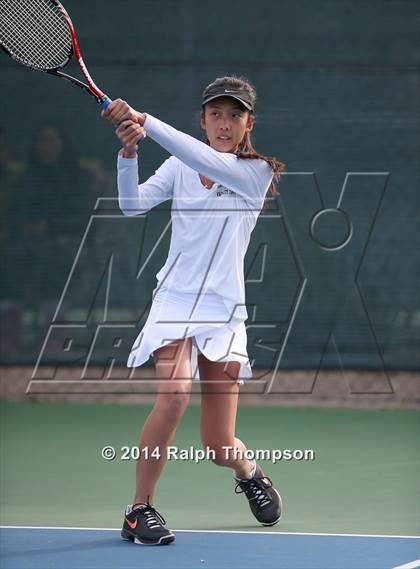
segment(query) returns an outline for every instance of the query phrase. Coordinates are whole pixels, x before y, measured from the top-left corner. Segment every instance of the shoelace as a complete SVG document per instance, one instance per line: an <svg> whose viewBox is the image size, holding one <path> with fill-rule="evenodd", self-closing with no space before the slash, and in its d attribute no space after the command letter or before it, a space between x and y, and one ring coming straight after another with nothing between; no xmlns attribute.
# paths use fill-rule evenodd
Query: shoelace
<svg viewBox="0 0 420 569"><path fill-rule="evenodd" d="M270 503L270 499L265 489L272 486L272 482L270 478L265 476L263 477L256 477L239 481L238 482L235 487L235 494L245 493L249 500L255 500L260 508ZM241 491L237 491L238 487L241 487ZM263 482L267 479L268 483Z"/></svg>
<svg viewBox="0 0 420 569"><path fill-rule="evenodd" d="M138 509L139 513L140 511L145 517L147 526L151 529L158 528L166 524L166 521L160 513L151 505L149 501L149 497L148 496L146 508ZM137 504L133 504L133 512L135 507Z"/></svg>

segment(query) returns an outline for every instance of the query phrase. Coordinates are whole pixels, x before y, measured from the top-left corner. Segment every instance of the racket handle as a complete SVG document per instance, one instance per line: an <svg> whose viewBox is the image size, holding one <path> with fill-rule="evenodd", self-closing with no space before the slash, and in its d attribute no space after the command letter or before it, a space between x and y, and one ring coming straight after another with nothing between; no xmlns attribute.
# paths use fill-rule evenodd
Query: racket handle
<svg viewBox="0 0 420 569"><path fill-rule="evenodd" d="M99 101L99 102L101 109L105 110L108 108L112 101L108 96L104 95L103 96ZM143 142L147 135L144 132L144 136L138 140L137 144L139 144L142 142Z"/></svg>
<svg viewBox="0 0 420 569"><path fill-rule="evenodd" d="M146 138L147 134L148 133L144 132L144 136L137 141L137 144L139 144L143 142Z"/></svg>
<svg viewBox="0 0 420 569"><path fill-rule="evenodd" d="M101 109L106 110L111 103L112 101L108 96L104 95L99 101L99 102Z"/></svg>

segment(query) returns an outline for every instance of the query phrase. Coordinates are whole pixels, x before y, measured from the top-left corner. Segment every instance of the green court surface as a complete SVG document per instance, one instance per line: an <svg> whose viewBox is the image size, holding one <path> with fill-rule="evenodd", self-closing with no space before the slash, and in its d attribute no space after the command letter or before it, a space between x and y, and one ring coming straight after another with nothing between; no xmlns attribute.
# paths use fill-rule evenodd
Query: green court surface
<svg viewBox="0 0 420 569"><path fill-rule="evenodd" d="M415 412L389 410L365 411L242 406L238 409L237 434L250 449L314 449L315 460L259 461L283 497L284 512L282 520L273 528L265 528L255 522L243 494L235 495L232 470L214 465L209 459L196 463L191 460L170 460L165 467L157 488L155 507L166 519L169 528L184 529L247 530L399 535L417 535L419 531L419 415ZM2 403L0 407L1 435L1 514L0 525L100 527L120 527L124 507L132 501L135 463L121 460L120 447L138 445L138 433L152 406L55 404L37 403ZM186 411L173 443L178 449L202 449L199 434L199 406L191 405ZM117 459L107 462L101 456L101 448L111 444L117 451Z"/></svg>

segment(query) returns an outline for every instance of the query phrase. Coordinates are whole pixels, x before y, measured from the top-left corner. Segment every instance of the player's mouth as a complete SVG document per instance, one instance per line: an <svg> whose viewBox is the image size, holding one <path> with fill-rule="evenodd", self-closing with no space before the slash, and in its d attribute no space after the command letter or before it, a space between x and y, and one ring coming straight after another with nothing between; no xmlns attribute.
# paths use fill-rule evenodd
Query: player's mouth
<svg viewBox="0 0 420 569"><path fill-rule="evenodd" d="M223 137L219 136L216 138L222 142L229 142L233 139L230 137Z"/></svg>

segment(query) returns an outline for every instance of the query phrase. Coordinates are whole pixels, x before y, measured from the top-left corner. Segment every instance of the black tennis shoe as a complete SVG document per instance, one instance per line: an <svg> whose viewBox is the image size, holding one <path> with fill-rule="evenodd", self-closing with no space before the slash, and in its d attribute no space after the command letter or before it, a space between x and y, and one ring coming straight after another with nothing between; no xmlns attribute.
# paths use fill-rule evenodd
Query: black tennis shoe
<svg viewBox="0 0 420 569"><path fill-rule="evenodd" d="M280 495L277 490L273 487L272 482L269 478L265 476L260 466L257 464L253 478L246 479L239 479L235 476L237 483L235 487L235 494L245 493L249 503L250 508L256 519L264 526L270 526L274 525L280 520L282 513L282 500ZM238 491L238 487L242 488Z"/></svg>
<svg viewBox="0 0 420 569"><path fill-rule="evenodd" d="M138 544L155 545L165 545L175 541L175 535L165 527L166 521L148 501L147 504L135 504L132 506L128 505L125 510L123 526L121 532L121 536L123 540L133 541Z"/></svg>

